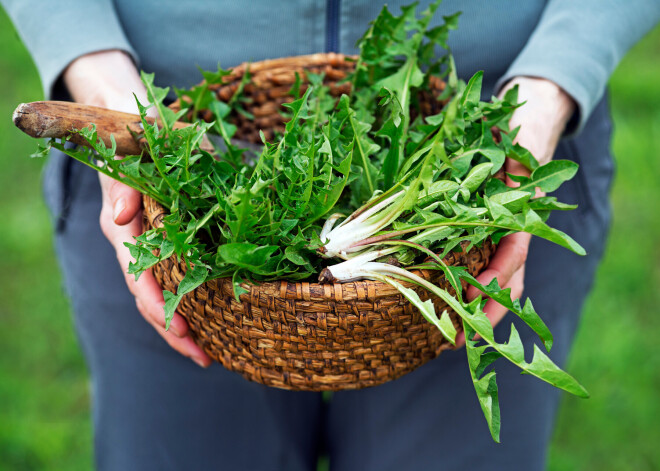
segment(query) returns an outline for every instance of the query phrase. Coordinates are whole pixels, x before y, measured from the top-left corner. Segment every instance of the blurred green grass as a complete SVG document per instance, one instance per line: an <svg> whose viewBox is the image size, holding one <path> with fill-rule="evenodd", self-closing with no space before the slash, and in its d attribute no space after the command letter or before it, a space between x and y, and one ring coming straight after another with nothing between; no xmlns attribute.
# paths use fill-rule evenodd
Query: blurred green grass
<svg viewBox="0 0 660 471"><path fill-rule="evenodd" d="M10 117L17 103L42 99L41 86L34 66L4 13L0 8L0 106L0 175L2 228L0 232L0 288L0 470L43 470L50 469L87 470L92 468L92 444L87 373L75 339L67 301L62 293L57 265L53 252L49 217L41 197L40 174L44 162L27 158L35 150L35 144L12 125Z"/></svg>
<svg viewBox="0 0 660 471"><path fill-rule="evenodd" d="M660 351L654 343L660 332L660 319L657 314L660 303L660 220L658 209L660 197L660 26L630 52L611 80L611 102L615 125L614 149L619 170L613 191L614 223L606 256L587 306L568 367L593 394L587 401L564 396L550 455L550 471L660 470L660 427L656 426L660 416ZM8 117L18 103L43 98L36 70L4 12L0 8L0 44L4 45L0 58L0 175L2 227L0 234L0 285L2 292L0 314L0 470L83 470L92 468L92 444L87 373L75 339L68 306L60 288L60 278L53 252L47 211L41 198L40 172L44 162L28 159L36 144L13 127Z"/></svg>
<svg viewBox="0 0 660 471"><path fill-rule="evenodd" d="M635 47L620 65L611 80L611 105L615 127L613 146L617 165L617 175L613 189L613 224L608 247L593 290L587 304L568 367L591 392L591 398L585 402L565 396L559 416L550 458L550 470L623 470L648 471L660 469L660 401L660 351L656 344L660 330L660 245L660 75L660 26Z"/></svg>

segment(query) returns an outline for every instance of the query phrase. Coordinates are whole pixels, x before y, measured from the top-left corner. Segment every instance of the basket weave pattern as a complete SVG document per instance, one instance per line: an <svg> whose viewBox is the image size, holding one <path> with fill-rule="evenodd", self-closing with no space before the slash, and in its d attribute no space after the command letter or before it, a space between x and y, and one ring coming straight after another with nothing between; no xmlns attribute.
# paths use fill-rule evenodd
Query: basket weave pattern
<svg viewBox="0 0 660 471"><path fill-rule="evenodd" d="M437 329L424 320L420 313L395 289L388 284L369 280L335 284L277 281L243 285L249 291L235 300L230 278L209 281L184 297L177 310L188 322L194 339L211 358L248 379L270 386L288 389L313 391L355 389L377 385L404 375L432 359L451 346ZM255 117L254 123L240 116L235 121L238 127L237 137L259 143L258 130L263 129L269 139L284 123L279 111L281 103L294 99L288 93L298 71L304 82L305 70L323 74L334 95L345 93L347 84L337 84L354 65L339 54L317 54L249 64L250 80L243 94L252 101L246 107ZM450 265L464 265L475 276L486 267L495 247L489 242L480 247L474 247L468 252L452 253L444 260ZM163 288L174 292L185 273L185 266L173 257L154 266L154 275ZM247 66L241 64L227 77L225 83L214 88L219 98L226 101L233 95ZM144 228L160 227L165 211L161 205L144 196ZM436 284L453 292L439 271L416 272ZM433 298L437 313L447 309L456 327L460 331L457 315L438 298ZM424 100L423 114L438 113L441 105L437 100ZM421 299L428 299L426 292L419 289Z"/></svg>

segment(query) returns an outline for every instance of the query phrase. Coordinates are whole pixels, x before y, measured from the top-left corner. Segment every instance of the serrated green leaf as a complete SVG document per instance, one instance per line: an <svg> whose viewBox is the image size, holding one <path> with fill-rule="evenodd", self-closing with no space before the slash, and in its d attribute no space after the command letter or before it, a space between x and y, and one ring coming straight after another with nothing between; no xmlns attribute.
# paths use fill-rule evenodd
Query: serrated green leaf
<svg viewBox="0 0 660 471"><path fill-rule="evenodd" d="M499 352L504 355L511 359L515 363L519 363L524 362L524 349L519 334L515 328L515 326L511 323L511 329L509 341L505 344L500 344Z"/></svg>
<svg viewBox="0 0 660 471"><path fill-rule="evenodd" d="M176 295L170 292L171 291L163 290L163 296L165 301L164 310L165 319L166 323L165 325L165 329L168 330L171 322L178 306L183 296L184 295Z"/></svg>
<svg viewBox="0 0 660 471"><path fill-rule="evenodd" d="M499 357L496 351L495 355L485 352L486 346L478 347L473 339L474 332L467 323L464 322L464 327L466 334L466 349L470 373L477 397L485 417L492 437L495 442L499 443L500 439L500 434L501 422L498 391L495 372L493 371L481 377L486 367Z"/></svg>
<svg viewBox="0 0 660 471"><path fill-rule="evenodd" d="M201 265L195 265L192 269L188 269L178 287L177 291L177 295L184 295L190 292L205 282L208 275L208 269Z"/></svg>
<svg viewBox="0 0 660 471"><path fill-rule="evenodd" d="M567 373L562 370L546 355L534 344L534 354L532 362L526 366L526 372L534 375L555 386L579 397L588 398L589 394L583 386Z"/></svg>
<svg viewBox="0 0 660 471"><path fill-rule="evenodd" d="M498 282L495 277L488 285L483 285L463 269L456 271L456 276L461 279L467 282L481 291L487 296L508 309L522 319L539 337L544 343L548 352L551 348L553 343L553 337L549 329L536 312L529 298L522 309L519 301L511 298L511 288L501 289Z"/></svg>
<svg viewBox="0 0 660 471"><path fill-rule="evenodd" d="M524 211L524 218L525 216L523 231L533 234L548 240L566 248L574 252L579 255L586 255L586 252L583 247L568 235L556 229L550 227L532 210L525 206Z"/></svg>

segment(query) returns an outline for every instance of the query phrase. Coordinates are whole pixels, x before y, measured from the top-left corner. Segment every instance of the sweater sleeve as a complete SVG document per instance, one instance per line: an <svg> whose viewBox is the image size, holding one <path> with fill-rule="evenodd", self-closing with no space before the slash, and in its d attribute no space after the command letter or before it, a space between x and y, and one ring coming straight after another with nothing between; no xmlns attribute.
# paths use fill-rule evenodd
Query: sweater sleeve
<svg viewBox="0 0 660 471"><path fill-rule="evenodd" d="M51 99L58 79L70 62L83 55L98 51L116 49L124 51L137 63L137 56L128 41L117 17L112 0L69 0L61 2L52 2L52 0L0 0L0 2L13 22L21 38L32 56L40 75L45 96Z"/></svg>
<svg viewBox="0 0 660 471"><path fill-rule="evenodd" d="M628 49L653 27L660 19L660 0L549 0L538 24L526 45L496 86L497 91L515 76L532 76L545 78L554 82L571 95L577 104L577 113L569 125L568 134L578 133L603 95L609 77Z"/></svg>

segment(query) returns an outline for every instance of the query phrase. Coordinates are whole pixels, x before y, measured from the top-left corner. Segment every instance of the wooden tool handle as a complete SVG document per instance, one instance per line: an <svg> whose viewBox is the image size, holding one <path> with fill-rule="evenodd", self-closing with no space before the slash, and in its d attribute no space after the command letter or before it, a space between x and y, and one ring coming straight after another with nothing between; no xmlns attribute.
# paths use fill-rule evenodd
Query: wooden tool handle
<svg viewBox="0 0 660 471"><path fill-rule="evenodd" d="M63 138L71 135L71 141L80 145L88 144L82 137L76 134L70 134L75 130L85 128L92 124L96 125L98 136L107 146L111 146L110 136L113 135L116 142L118 155L136 155L142 152L140 144L134 139L129 130L140 135L142 131L141 119L139 115L115 111L99 107L83 105L71 102L51 101L43 101L21 104L15 110L13 116L13 123L25 133L36 138ZM206 150L212 151L214 147L205 139L200 146ZM186 127L186 123L176 122L175 128ZM148 119L152 124L154 119Z"/></svg>

